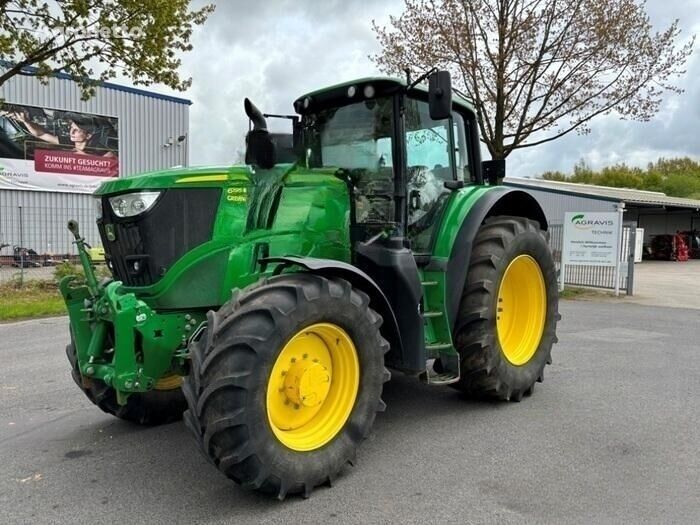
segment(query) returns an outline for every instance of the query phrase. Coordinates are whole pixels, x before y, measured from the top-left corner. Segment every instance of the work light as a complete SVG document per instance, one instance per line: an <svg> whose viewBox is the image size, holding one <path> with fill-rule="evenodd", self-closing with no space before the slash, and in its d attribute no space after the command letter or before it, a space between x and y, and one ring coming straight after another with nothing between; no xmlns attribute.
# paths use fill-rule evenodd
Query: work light
<svg viewBox="0 0 700 525"><path fill-rule="evenodd" d="M110 204L115 214L120 218L136 216L146 211L152 207L158 199L160 192L146 191L118 195L109 199Z"/></svg>

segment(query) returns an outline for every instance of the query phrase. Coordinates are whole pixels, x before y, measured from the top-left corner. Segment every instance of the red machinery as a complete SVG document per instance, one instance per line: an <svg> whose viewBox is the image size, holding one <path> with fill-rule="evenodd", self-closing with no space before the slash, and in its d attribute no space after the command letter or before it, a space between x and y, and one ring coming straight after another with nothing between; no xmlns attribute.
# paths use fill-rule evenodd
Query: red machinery
<svg viewBox="0 0 700 525"><path fill-rule="evenodd" d="M658 260L685 261L689 260L689 249L685 236L679 232L675 234L667 234L657 235L652 238L651 247L651 257Z"/></svg>
<svg viewBox="0 0 700 525"><path fill-rule="evenodd" d="M683 235L688 247L690 259L700 259L700 231L696 230L687 231L679 232Z"/></svg>
<svg viewBox="0 0 700 525"><path fill-rule="evenodd" d="M689 254L689 249L688 245L686 241L686 237L678 233L674 237L674 242L676 250L676 261L688 261L690 257Z"/></svg>

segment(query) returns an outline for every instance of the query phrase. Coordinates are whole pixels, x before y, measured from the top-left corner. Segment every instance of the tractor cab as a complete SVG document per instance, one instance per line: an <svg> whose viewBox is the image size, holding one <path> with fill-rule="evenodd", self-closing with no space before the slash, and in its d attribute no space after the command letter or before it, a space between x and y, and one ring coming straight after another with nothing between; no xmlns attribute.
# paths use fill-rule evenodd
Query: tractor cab
<svg viewBox="0 0 700 525"><path fill-rule="evenodd" d="M299 136L303 160L309 167L337 167L353 188L354 202L354 239L363 241L380 232L402 237L415 254L429 255L432 234L451 191L468 184L481 184L483 180L481 173L478 132L475 113L467 101L461 98L452 100L448 74L436 72L430 76L430 90L415 82L411 83L391 78L368 78L342 84L304 95L294 102L295 110L301 115Z"/></svg>
<svg viewBox="0 0 700 525"><path fill-rule="evenodd" d="M426 361L440 361L443 373L425 376L430 382L451 382L459 380L459 359L451 343L449 306L435 290L442 290L446 260L433 256L438 230L452 193L468 185L484 185L479 148L478 127L474 110L464 98L452 96L449 73L433 72L413 82L390 78L367 78L341 84L304 95L293 103L300 118L295 124L296 147L301 165L308 169L337 169L337 175L346 182L351 199L350 221L351 263L375 280L386 296L396 319L402 344L393 346L386 360L393 366L408 371L426 370ZM257 112L245 106L254 128L249 135L249 144L265 125ZM269 159L263 143L260 154L263 164ZM428 89L419 83L427 77L429 81Z"/></svg>

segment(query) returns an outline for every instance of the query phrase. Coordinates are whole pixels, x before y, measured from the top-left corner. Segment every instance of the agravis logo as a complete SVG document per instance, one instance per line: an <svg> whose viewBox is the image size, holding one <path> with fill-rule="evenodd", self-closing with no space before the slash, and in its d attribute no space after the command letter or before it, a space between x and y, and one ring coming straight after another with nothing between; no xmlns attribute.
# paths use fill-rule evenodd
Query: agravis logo
<svg viewBox="0 0 700 525"><path fill-rule="evenodd" d="M609 219L607 220L594 220L586 219L585 214L576 214L571 219L571 223L573 223L576 228L584 230L590 229L596 226L613 226L613 221Z"/></svg>

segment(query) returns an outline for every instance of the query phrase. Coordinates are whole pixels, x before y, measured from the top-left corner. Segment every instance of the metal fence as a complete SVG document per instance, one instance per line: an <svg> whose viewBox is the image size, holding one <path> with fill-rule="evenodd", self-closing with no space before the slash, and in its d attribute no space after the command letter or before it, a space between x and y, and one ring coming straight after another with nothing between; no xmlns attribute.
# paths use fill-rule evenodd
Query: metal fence
<svg viewBox="0 0 700 525"><path fill-rule="evenodd" d="M70 209L51 207L0 206L0 279L0 283L13 279L50 279L53 274L53 267L65 260L76 261L77 253L72 237L66 226L70 218L79 221L81 233L89 244L96 246L101 243L96 225L96 210L91 207L70 208Z"/></svg>
<svg viewBox="0 0 700 525"><path fill-rule="evenodd" d="M566 265L564 283L568 285L589 287L613 290L615 286L615 267L611 267L576 265ZM618 279L620 291L626 291L627 295L633 295L634 259L636 228L636 223L624 223L619 257L621 264ZM549 225L550 237L549 241L554 257L557 269L561 277L561 258L563 246L563 224Z"/></svg>

